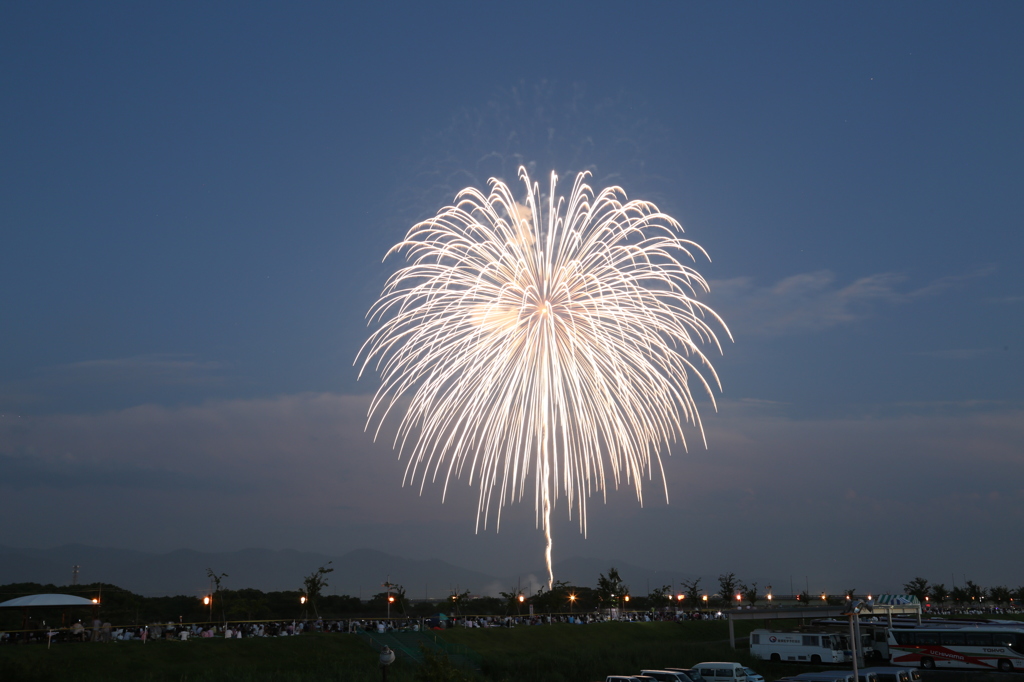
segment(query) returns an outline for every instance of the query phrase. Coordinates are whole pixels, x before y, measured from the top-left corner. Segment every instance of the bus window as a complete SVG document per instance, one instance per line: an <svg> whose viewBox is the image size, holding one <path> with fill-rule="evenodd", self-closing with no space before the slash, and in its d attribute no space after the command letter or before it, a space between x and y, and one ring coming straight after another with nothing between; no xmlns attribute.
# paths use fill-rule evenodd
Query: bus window
<svg viewBox="0 0 1024 682"><path fill-rule="evenodd" d="M964 646L966 643L966 634L962 632L944 632L940 634L941 645L946 646Z"/></svg>
<svg viewBox="0 0 1024 682"><path fill-rule="evenodd" d="M1004 633L992 633L992 641L994 646L1001 646L1020 650L1019 649L1019 641L1020 635L1009 632Z"/></svg>
<svg viewBox="0 0 1024 682"><path fill-rule="evenodd" d="M898 645L915 645L915 637L913 632L898 630L894 630L892 633Z"/></svg>
<svg viewBox="0 0 1024 682"><path fill-rule="evenodd" d="M969 646L992 646L992 634L985 632L968 632L966 635L966 644Z"/></svg>
<svg viewBox="0 0 1024 682"><path fill-rule="evenodd" d="M915 637L917 645L940 645L940 634L936 632L917 632Z"/></svg>
<svg viewBox="0 0 1024 682"><path fill-rule="evenodd" d="M802 636L802 646L819 646L819 641L818 636L812 635L806 635Z"/></svg>

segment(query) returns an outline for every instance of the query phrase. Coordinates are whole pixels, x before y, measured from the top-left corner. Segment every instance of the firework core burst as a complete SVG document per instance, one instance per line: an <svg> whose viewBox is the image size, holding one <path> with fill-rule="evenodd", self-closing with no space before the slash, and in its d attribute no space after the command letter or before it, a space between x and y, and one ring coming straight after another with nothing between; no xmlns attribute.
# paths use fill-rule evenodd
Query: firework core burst
<svg viewBox="0 0 1024 682"><path fill-rule="evenodd" d="M706 280L688 264L705 251L682 236L681 224L648 202L627 199L621 187L609 187L596 194L587 184L588 173L579 173L568 198L556 196L557 175L552 174L546 199L522 167L518 174L526 189L525 203L518 203L506 183L491 178L489 195L468 187L434 217L417 224L387 254L404 254L407 264L392 275L367 317L380 325L360 350L361 374L371 365L381 374L381 385L370 405L368 420L378 436L389 413L402 413L393 445L408 457L403 485L443 479L445 494L453 476L479 480L477 530L494 515L499 527L502 507L534 489L536 522L547 540L545 555L551 587L551 510L560 495L565 495L570 517L576 510L581 532L587 533L587 499L597 491L605 498L609 483L633 485L642 505L644 479L652 480L656 469L668 500L661 455L677 442L686 447L684 424L691 423L705 443L703 426L689 386L694 382L715 403L711 383L722 389L718 377L700 346L710 344L722 352L710 321L732 338L722 319L695 295L709 290Z"/></svg>

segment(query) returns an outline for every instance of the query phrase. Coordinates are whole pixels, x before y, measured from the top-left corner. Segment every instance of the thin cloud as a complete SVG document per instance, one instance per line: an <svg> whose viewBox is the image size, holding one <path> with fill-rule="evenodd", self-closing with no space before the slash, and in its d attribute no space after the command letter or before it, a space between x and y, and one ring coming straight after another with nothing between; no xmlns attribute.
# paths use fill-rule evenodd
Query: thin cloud
<svg viewBox="0 0 1024 682"><path fill-rule="evenodd" d="M918 352L916 355L940 359L955 360L971 360L992 353L994 349L988 348L973 348L971 349L950 349L927 351Z"/></svg>
<svg viewBox="0 0 1024 682"><path fill-rule="evenodd" d="M122 358L89 360L53 366L47 369L45 373L51 380L74 382L131 383L144 383L170 385L204 385L223 382L222 378L214 375L222 369L221 363L209 361L198 361L187 355L167 354L152 354Z"/></svg>
<svg viewBox="0 0 1024 682"><path fill-rule="evenodd" d="M710 303L729 323L732 328L744 335L779 336L820 331L837 326L852 324L871 317L880 305L906 305L916 300L935 296L950 289L963 286L967 281L990 274L994 269L988 268L973 273L939 278L919 288L906 290L902 286L908 279L901 273L878 273L861 278L845 285L841 284L833 272L826 270L797 274L783 279L768 287L757 286L752 278L743 277L711 282Z"/></svg>

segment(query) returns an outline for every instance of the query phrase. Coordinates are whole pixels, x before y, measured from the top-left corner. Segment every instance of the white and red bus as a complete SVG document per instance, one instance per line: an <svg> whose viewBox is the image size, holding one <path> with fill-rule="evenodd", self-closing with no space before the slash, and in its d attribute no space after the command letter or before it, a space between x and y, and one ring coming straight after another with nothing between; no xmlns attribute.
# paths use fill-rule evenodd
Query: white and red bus
<svg viewBox="0 0 1024 682"><path fill-rule="evenodd" d="M963 628L929 628L889 629L889 647L892 664L906 666L918 665L925 669L942 668L964 668L1007 671L1024 670L1024 629L998 626L974 626Z"/></svg>

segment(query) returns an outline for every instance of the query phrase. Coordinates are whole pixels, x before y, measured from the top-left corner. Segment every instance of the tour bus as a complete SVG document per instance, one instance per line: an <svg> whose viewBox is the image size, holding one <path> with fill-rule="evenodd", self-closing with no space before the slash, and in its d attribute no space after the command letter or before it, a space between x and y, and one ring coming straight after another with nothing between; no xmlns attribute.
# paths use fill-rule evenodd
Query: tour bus
<svg viewBox="0 0 1024 682"><path fill-rule="evenodd" d="M906 666L919 665L927 670L939 667L985 669L997 669L1001 671L1024 670L1024 632L1017 628L994 626L974 626L965 628L927 628L891 629L889 635L889 646L892 664Z"/></svg>
<svg viewBox="0 0 1024 682"><path fill-rule="evenodd" d="M759 659L775 661L794 661L814 663L838 663L850 661L851 649L846 635L836 633L818 632L814 633L802 632L783 632L764 629L754 629L750 635L750 647L751 655Z"/></svg>

